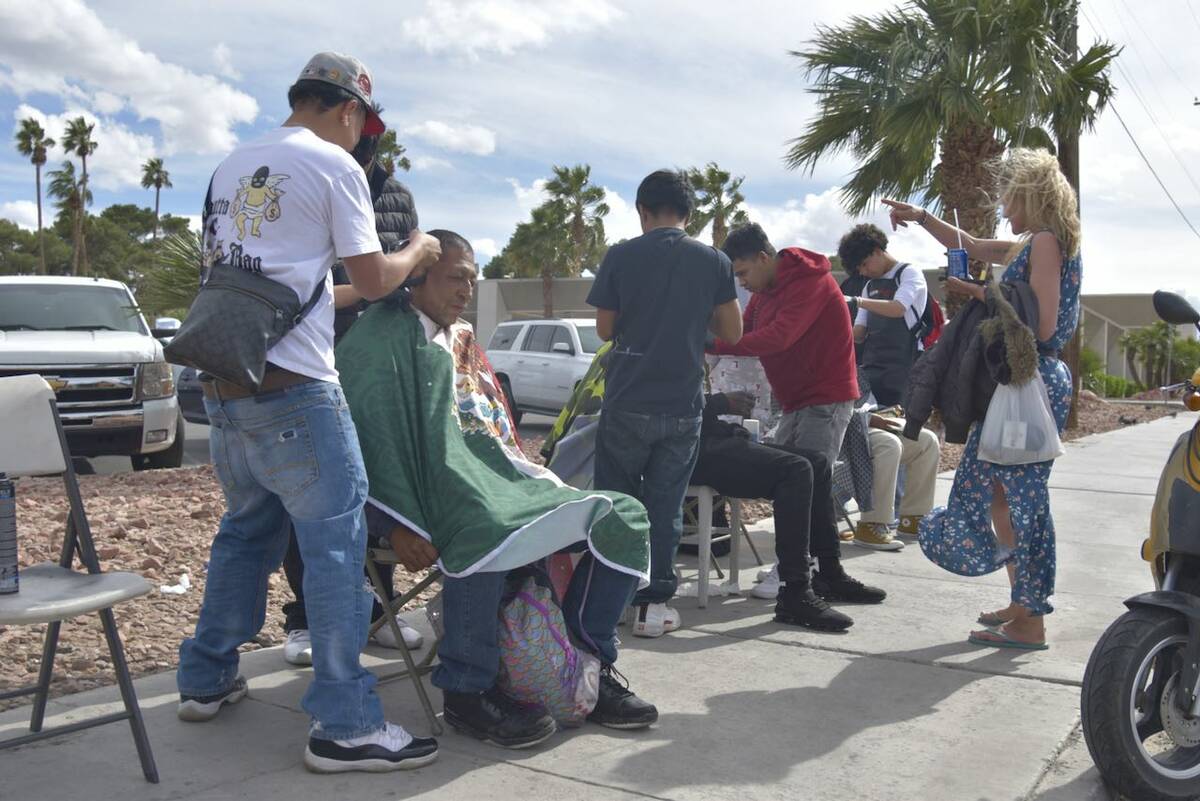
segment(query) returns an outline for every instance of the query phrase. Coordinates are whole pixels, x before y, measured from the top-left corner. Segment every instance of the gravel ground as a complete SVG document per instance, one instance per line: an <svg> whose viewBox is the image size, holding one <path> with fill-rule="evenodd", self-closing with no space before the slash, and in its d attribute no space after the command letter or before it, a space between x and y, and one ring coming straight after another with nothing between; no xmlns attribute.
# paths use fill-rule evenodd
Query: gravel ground
<svg viewBox="0 0 1200 801"><path fill-rule="evenodd" d="M223 500L211 466L194 468L79 478L103 568L141 573L155 585L153 593L117 608L117 618L134 676L142 676L174 668L179 644L194 629L203 595L209 546L223 508ZM18 484L18 518L21 565L26 566L58 558L67 509L61 481L54 479L22 479ZM53 694L61 695L113 683L112 671L98 618L93 615L66 622L62 628ZM0 628L0 654L4 655L4 671L0 679L0 691L34 683L45 626ZM1066 436L1070 439L1159 418L1172 412L1163 408L1108 404L1088 399L1081 410L1081 427ZM257 641L246 646L246 651L281 643L283 638L281 606L292 597L281 571L270 578L267 621ZM744 507L747 519L753 522L772 515L769 502L747 502ZM942 469L954 469L961 455L961 446L947 446L943 450ZM181 575L188 576L191 587L182 594L163 594L157 587L177 584ZM412 585L416 578L398 567L395 582L401 591ZM542 436L526 436L524 448L536 460Z"/></svg>

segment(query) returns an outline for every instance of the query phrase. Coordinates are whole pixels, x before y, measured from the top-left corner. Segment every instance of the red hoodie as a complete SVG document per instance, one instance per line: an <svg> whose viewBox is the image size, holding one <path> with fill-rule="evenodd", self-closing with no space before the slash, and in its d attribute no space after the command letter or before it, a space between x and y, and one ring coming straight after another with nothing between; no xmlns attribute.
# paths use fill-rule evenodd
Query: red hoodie
<svg viewBox="0 0 1200 801"><path fill-rule="evenodd" d="M854 356L852 321L840 288L832 275L830 262L825 256L799 248L788 248L779 252L775 286L753 295L744 313L744 336L735 346L718 340L712 351L717 354L759 356L773 392L786 413L812 406L852 401L859 397Z"/></svg>

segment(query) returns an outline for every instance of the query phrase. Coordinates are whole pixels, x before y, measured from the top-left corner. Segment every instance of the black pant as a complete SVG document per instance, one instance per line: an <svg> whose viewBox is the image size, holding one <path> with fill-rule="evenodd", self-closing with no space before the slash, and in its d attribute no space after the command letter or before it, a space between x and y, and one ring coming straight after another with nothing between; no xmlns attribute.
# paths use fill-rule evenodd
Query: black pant
<svg viewBox="0 0 1200 801"><path fill-rule="evenodd" d="M284 631L307 630L308 624L304 602L303 587L304 566L293 527L289 533L289 544L283 563L284 572L295 600L284 604L282 609L285 616ZM395 597L392 587L394 564L375 563L386 588L389 601ZM372 623L384 615L383 607L376 598L372 611ZM372 542L369 535L368 543ZM368 575L364 568L364 575Z"/></svg>
<svg viewBox="0 0 1200 801"><path fill-rule="evenodd" d="M810 551L819 559L839 559L840 549L833 500L831 467L823 454L785 446L760 444L739 436L702 438L698 461L690 483L711 487L720 494L738 498L763 498L772 500L775 517L776 551L781 581L795 585L807 585L809 578L808 556Z"/></svg>

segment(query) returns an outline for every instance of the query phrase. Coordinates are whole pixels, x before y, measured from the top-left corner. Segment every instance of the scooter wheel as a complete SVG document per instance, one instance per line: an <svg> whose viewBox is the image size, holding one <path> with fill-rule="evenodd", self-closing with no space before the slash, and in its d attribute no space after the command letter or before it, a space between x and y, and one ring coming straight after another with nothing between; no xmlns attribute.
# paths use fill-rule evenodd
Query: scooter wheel
<svg viewBox="0 0 1200 801"><path fill-rule="evenodd" d="M1188 636L1187 624L1181 616L1164 609L1135 608L1116 620L1099 640L1092 653L1084 675L1081 702L1082 728L1089 751L1106 783L1126 797L1143 801L1172 801L1200 797L1200 718L1189 719L1175 708L1174 693Z"/></svg>

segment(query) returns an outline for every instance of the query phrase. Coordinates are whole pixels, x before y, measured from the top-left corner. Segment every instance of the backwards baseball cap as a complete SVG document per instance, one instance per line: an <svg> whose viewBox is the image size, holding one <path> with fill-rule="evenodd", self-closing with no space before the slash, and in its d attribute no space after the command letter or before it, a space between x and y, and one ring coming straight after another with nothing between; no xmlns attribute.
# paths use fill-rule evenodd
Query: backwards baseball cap
<svg viewBox="0 0 1200 801"><path fill-rule="evenodd" d="M302 71L297 80L318 80L334 85L351 93L362 103L367 112L367 120L362 134L369 136L381 135L387 128L372 106L372 81L366 66L354 57L326 50L313 56Z"/></svg>

